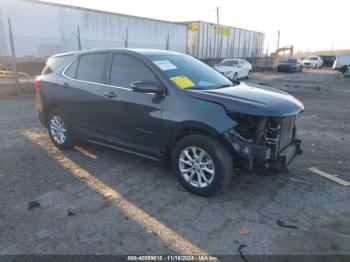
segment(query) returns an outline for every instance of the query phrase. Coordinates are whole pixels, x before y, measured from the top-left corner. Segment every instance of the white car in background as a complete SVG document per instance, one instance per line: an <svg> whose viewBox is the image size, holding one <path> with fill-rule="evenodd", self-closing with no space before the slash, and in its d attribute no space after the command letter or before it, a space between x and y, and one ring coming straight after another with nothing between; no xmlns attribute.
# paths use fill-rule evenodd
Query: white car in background
<svg viewBox="0 0 350 262"><path fill-rule="evenodd" d="M237 81L238 79L245 78L250 79L251 76L252 66L249 62L244 59L224 59L218 64L214 66L214 70L215 69L233 81Z"/></svg>
<svg viewBox="0 0 350 262"><path fill-rule="evenodd" d="M324 62L323 61L321 57L317 56L311 56L307 58L302 61L303 66L305 67L320 68L322 67Z"/></svg>

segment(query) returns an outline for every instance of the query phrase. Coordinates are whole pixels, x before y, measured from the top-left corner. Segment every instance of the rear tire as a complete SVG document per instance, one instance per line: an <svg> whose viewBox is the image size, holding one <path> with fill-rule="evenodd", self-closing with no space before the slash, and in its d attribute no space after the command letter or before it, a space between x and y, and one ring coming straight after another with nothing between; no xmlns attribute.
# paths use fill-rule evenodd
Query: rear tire
<svg viewBox="0 0 350 262"><path fill-rule="evenodd" d="M71 126L70 126L69 122L60 109L54 109L53 110L49 112L47 120L47 127L51 140L55 146L61 149L72 149L74 146L74 138Z"/></svg>
<svg viewBox="0 0 350 262"><path fill-rule="evenodd" d="M197 195L205 197L209 197L219 192L231 181L233 174L233 164L230 152L228 150L220 141L210 136L201 134L193 134L182 138L176 145L172 155L172 164L176 176L180 184L190 192Z"/></svg>

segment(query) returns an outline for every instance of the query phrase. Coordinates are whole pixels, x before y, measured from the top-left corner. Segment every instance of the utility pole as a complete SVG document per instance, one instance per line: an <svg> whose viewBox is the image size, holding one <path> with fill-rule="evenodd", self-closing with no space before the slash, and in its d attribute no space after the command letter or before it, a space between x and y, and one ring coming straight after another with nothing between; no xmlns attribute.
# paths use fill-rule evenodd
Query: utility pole
<svg viewBox="0 0 350 262"><path fill-rule="evenodd" d="M278 31L277 46L275 54L275 68L277 66L278 52L280 40L280 30L278 30Z"/></svg>
<svg viewBox="0 0 350 262"><path fill-rule="evenodd" d="M217 41L217 46L215 52L218 59L220 57L218 57L219 55L218 51L219 49L219 35L220 31L219 27L220 23L219 7L216 7L217 24L217 37L216 35L217 40L216 43Z"/></svg>
<svg viewBox="0 0 350 262"><path fill-rule="evenodd" d="M81 26L77 25L77 34L78 48L79 51L82 49L81 44L80 27Z"/></svg>
<svg viewBox="0 0 350 262"><path fill-rule="evenodd" d="M10 18L8 18L8 28L10 41L12 57L12 68L14 76L16 91L17 96L20 95L19 82L17 67L17 64L15 50L13 38L12 27Z"/></svg>

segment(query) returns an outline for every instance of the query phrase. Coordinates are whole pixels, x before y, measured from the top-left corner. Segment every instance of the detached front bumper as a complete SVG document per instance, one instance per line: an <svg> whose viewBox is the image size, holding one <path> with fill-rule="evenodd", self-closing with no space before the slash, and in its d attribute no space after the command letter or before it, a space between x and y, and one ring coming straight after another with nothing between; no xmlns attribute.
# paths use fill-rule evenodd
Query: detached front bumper
<svg viewBox="0 0 350 262"><path fill-rule="evenodd" d="M301 146L301 141L295 138L292 139L291 143L278 153L274 152L269 146L265 145L260 145L246 140L232 130L230 130L224 134L224 137L233 152L234 152L244 159L246 159L248 164L248 169L251 170L255 167L262 167L266 169L271 169L280 171L285 170L295 157L297 155L302 153Z"/></svg>

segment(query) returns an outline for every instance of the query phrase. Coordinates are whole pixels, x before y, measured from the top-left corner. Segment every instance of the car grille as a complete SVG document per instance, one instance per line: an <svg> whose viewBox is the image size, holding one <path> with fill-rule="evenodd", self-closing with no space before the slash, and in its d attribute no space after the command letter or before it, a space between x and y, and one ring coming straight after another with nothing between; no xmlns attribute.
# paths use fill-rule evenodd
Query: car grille
<svg viewBox="0 0 350 262"><path fill-rule="evenodd" d="M279 141L279 152L283 151L287 146L291 144L292 137L294 124L295 120L295 116L291 117L283 118L281 121L281 125Z"/></svg>

